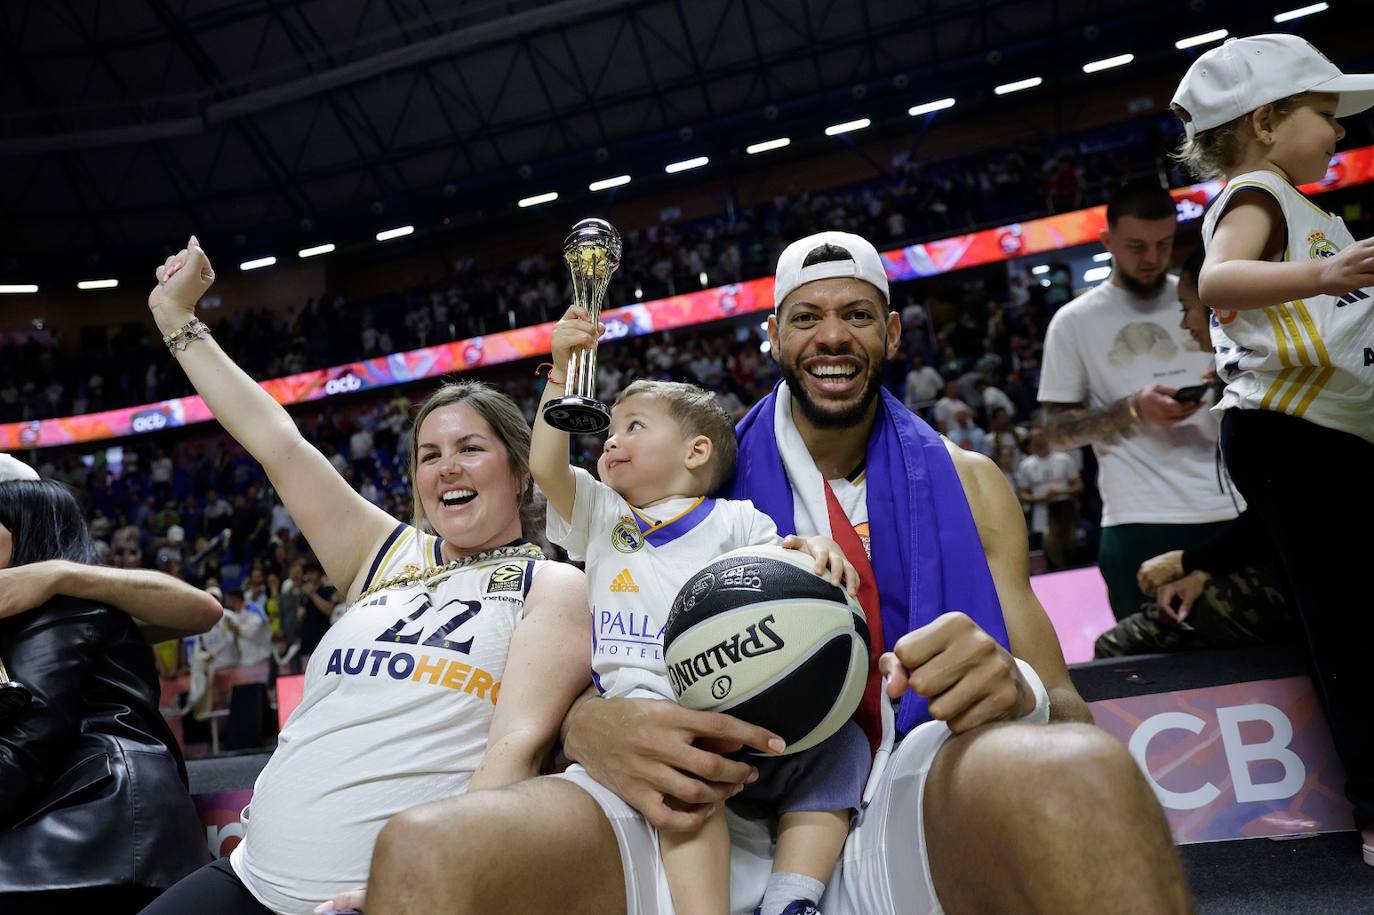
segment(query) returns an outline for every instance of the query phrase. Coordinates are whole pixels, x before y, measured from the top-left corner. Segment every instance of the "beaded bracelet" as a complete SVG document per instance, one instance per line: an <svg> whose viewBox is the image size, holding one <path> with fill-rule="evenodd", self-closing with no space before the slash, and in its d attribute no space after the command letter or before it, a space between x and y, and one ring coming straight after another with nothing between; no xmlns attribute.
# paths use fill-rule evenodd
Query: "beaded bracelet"
<svg viewBox="0 0 1374 915"><path fill-rule="evenodd" d="M210 338L210 329L198 317L193 319L173 333L164 336L163 341L171 352L184 351L194 340Z"/></svg>

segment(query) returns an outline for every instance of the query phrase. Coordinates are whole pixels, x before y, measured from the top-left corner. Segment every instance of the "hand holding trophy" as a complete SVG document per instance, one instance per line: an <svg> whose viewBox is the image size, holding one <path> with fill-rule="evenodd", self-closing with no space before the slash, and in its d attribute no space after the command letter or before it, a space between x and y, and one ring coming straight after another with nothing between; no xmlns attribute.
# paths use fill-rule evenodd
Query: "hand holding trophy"
<svg viewBox="0 0 1374 915"><path fill-rule="evenodd" d="M577 223L567 237L564 247L564 258L572 277L573 307L583 309L593 328L598 326L600 312L610 278L620 264L622 245L618 231L605 220L590 218ZM544 419L551 427L574 434L593 434L605 431L610 425L610 409L596 398L596 351L594 346L575 351L569 356L565 369L566 395L548 402L544 409Z"/></svg>

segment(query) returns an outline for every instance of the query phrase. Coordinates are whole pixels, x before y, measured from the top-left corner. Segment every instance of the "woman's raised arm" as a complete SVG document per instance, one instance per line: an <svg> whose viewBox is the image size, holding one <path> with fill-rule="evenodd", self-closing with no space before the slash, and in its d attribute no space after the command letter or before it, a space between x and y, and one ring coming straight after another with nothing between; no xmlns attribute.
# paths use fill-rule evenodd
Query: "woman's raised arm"
<svg viewBox="0 0 1374 915"><path fill-rule="evenodd" d="M356 493L316 448L304 439L289 414L220 348L195 317L195 305L215 281L214 270L194 235L186 248L169 258L156 272L158 282L149 295L149 306L163 337L175 336L173 354L220 424L262 465L294 521L298 524L328 575L341 592L351 593L367 559L393 529L397 521Z"/></svg>

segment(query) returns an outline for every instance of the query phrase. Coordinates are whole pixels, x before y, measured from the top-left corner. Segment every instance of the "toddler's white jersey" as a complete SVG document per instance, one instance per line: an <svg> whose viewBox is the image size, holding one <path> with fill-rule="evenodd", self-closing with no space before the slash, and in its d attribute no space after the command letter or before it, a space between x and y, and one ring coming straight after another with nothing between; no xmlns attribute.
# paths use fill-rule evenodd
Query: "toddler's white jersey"
<svg viewBox="0 0 1374 915"><path fill-rule="evenodd" d="M576 489L572 520L562 518L550 507L547 530L550 540L564 547L573 559L585 562L589 604L593 618L593 676L599 690L606 695L675 698L666 675L662 641L668 613L679 589L700 569L724 553L740 547L778 543L778 533L772 520L746 501L700 498L668 500L645 510L635 509L620 495L582 469L575 467Z"/></svg>
<svg viewBox="0 0 1374 915"><path fill-rule="evenodd" d="M1319 295L1251 310L1212 310L1211 331L1218 372L1227 387L1216 409L1238 408L1276 410L1374 441L1374 289L1364 288L1341 296ZM1234 194L1244 189L1258 189L1273 196L1283 211L1288 239L1283 260L1293 262L1333 256L1355 240L1341 219L1320 209L1278 174L1260 169L1235 177L1211 207L1203 225L1204 244L1210 244L1217 223Z"/></svg>

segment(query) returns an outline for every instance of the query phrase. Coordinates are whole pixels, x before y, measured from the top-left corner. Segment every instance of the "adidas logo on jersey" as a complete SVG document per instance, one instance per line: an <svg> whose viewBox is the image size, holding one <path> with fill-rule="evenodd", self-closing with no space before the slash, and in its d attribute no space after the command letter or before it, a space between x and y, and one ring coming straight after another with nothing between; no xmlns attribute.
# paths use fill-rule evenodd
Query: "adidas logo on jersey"
<svg viewBox="0 0 1374 915"><path fill-rule="evenodd" d="M616 577L612 582L610 586L610 591L617 593L634 592L638 592L640 589L629 572L628 568L624 568Z"/></svg>

